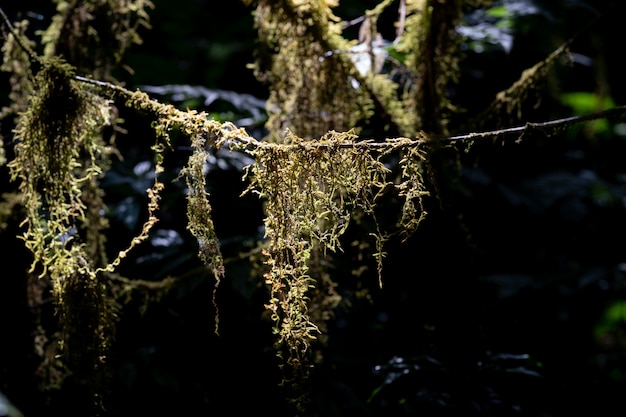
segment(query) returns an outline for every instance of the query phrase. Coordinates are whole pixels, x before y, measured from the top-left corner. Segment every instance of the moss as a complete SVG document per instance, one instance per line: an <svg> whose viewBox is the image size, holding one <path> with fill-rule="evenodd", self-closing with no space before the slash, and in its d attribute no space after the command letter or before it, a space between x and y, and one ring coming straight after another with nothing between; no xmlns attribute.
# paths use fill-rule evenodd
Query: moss
<svg viewBox="0 0 626 417"><path fill-rule="evenodd" d="M102 204L94 193L94 185L107 163L109 149L102 141L100 129L109 123L109 102L96 95L87 87L73 81L73 68L61 60L53 59L44 62L42 68L35 77L34 88L27 111L20 115L15 132L15 159L8 164L13 178L20 181L19 188L24 202L26 217L22 224L26 228L22 238L35 257L30 270L50 279L61 328L61 344L68 366L72 369L83 369L94 381L94 396L102 384L102 360L106 355L115 319L115 305L108 297L105 283L96 275L94 261L100 258L92 251L101 246L97 232L101 225L94 224L93 208ZM84 233L90 229L93 233Z"/></svg>
<svg viewBox="0 0 626 417"><path fill-rule="evenodd" d="M37 58L41 68L34 77L15 78L14 85L24 86L24 96L12 95L21 111L15 131L15 157L9 164L12 178L19 183L19 196L11 194L0 208L0 221L17 202L24 204L23 241L34 256L31 272L50 280L62 327L60 344L69 364L94 371L87 375L100 382L117 317L117 303L138 289L160 293L174 287L178 281L171 277L157 285L116 276L117 269L128 253L147 239L158 220L165 154L171 149L170 134L174 129L189 139L193 151L178 178L186 180L188 230L198 240L199 256L219 283L224 277L223 261L213 223L204 167L211 153L223 147L246 152L255 159L245 170L249 193L256 194L265 203L265 280L269 293L266 306L274 325L276 351L281 358L285 385L293 387L291 398L303 414L308 404L306 383L315 359L314 344L319 341L339 299L331 273L323 261L342 249L342 237L355 217L371 216L374 226L372 255L382 278L386 241L396 233L406 240L425 218L423 199L430 194L424 178L439 136L446 134L448 113L453 110L445 91L448 84L456 81L453 29L459 17L462 2L407 1L405 28L397 39L396 50L404 55L409 82L403 87L384 74L360 74L347 52L357 41L342 38L342 21L331 12L336 1L256 1L255 16L262 47L255 66L256 75L271 84L266 141L250 137L243 128L209 119L205 113L181 110L154 100L141 91L132 92L111 82L75 75L89 66L99 66L103 55L90 57L86 48L71 49L72 43L87 37L87 45L99 44L94 27L66 2L58 1L60 13L44 36L47 58ZM118 99L128 108L153 118L155 179L147 192L147 219L140 231L111 261L106 258L102 233L109 225L98 215L103 205L99 181L115 148L103 138L101 129L111 123L112 99ZM112 35L120 52L134 40L136 25L145 22L146 1L126 2L86 2L87 9L103 19L102 9L139 20L121 20ZM558 54L526 72L518 83L497 98L493 113L518 111L517 103L546 73ZM402 203L395 230L384 230L375 217L376 205L390 193ZM28 66L33 56L20 54L9 38L4 51L14 65L3 69L16 72ZM358 135L371 118L382 121L387 138L368 139ZM386 2L366 13L371 39L377 32L377 18L391 2ZM393 153L397 160L398 176L392 180L384 159ZM78 58L73 65L55 55ZM99 19L96 32L103 30ZM86 32L72 30L87 27Z"/></svg>

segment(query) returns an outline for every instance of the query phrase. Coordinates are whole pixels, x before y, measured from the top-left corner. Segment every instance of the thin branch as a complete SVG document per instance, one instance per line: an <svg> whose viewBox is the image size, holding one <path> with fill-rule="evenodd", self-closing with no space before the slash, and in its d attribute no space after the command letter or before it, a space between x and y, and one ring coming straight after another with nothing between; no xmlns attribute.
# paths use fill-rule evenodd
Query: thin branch
<svg viewBox="0 0 626 417"><path fill-rule="evenodd" d="M370 140L363 140L356 142L346 142L338 144L330 144L318 141L307 141L301 144L278 144L259 141L250 136L241 128L237 128L231 123L222 123L222 134L228 138L227 143L235 141L244 146L250 148L270 147L297 148L307 147L316 148L330 147L384 149L414 147L428 144L489 139L517 134L521 136L526 132L539 130L549 133L578 124L599 119L613 119L626 116L626 106L620 106L606 110L579 116L575 116L543 122L529 122L521 126L481 132L475 132L441 138L429 138L424 134L419 138L400 138L388 139L382 142ZM76 81L86 83L110 90L116 94L130 99L133 93L123 87L107 82L95 80L80 76L73 76ZM204 118L206 114L200 113L193 114L181 111L170 105L166 105L153 99L148 99L150 110L160 113L174 111L188 118Z"/></svg>
<svg viewBox="0 0 626 417"><path fill-rule="evenodd" d="M575 116L559 119L544 122L528 123L522 126L507 128L498 130L465 134L448 137L440 140L443 141L456 141L482 139L486 139L515 134L522 134L528 131L533 130L554 131L568 127L577 124L599 119L608 119L617 118L626 114L626 105L617 107L581 116Z"/></svg>
<svg viewBox="0 0 626 417"><path fill-rule="evenodd" d="M40 63L40 61L36 54L25 44L23 42L21 36L17 32L7 16L0 6L0 15L5 24L10 32L13 36L22 50L28 55L32 63Z"/></svg>
<svg viewBox="0 0 626 417"><path fill-rule="evenodd" d="M561 129L568 126L598 119L618 117L626 114L626 106L622 106L582 116L578 116L537 123L527 123L522 126L483 132L476 132L437 139L424 137L419 139L399 138L378 142L368 140L356 142L347 142L337 145L314 141L307 142L305 146L314 147L322 147L333 146L342 148L361 147L382 149L389 148L411 147L423 145L427 143L448 142L494 138L507 135L520 134L532 129L553 130ZM230 141L236 140L246 147L261 147L280 146L277 144L260 142L246 134L242 129L234 129L234 125L224 124L224 132ZM97 86L103 89L126 98L131 98L134 93L122 87L108 82L96 80L81 76L73 76L76 81ZM30 48L22 42L21 38L12 25L2 8L0 6L0 16L10 32L15 38L19 45L28 55L34 63L40 63L39 59ZM153 99L148 99L150 110L161 114L164 110L184 113L169 105L165 105ZM192 115L188 113L186 117L204 117L203 114ZM304 145L298 144L282 145L288 147L300 147Z"/></svg>
<svg viewBox="0 0 626 417"><path fill-rule="evenodd" d="M428 138L425 134L419 139L400 138L388 139L383 142L367 140L337 144L332 144L316 141L309 141L303 144L296 144L282 145L258 141L250 136L242 129L238 129L231 123L222 123L222 134L227 138L226 142L238 141L242 146L253 148L279 146L288 147L334 147L347 148L362 147L376 149L414 147L427 144L486 139L516 134L520 134L520 138L526 131L532 130L555 131L569 126L594 120L620 117L626 114L626 105L581 116L577 116L536 123L530 123L520 126L490 131L469 133L442 138ZM73 79L79 82L94 85L127 99L132 98L134 93L123 87L107 82L96 80L81 76L74 76ZM148 106L142 110L151 111L161 115L174 112L187 118L205 118L205 113L194 114L180 111L173 106L164 104L152 99L146 99ZM24 43L1 7L0 8L0 16L20 47L26 52L33 63L41 63L39 57ZM349 24L355 24L360 19L356 19ZM566 43L571 43L572 39Z"/></svg>

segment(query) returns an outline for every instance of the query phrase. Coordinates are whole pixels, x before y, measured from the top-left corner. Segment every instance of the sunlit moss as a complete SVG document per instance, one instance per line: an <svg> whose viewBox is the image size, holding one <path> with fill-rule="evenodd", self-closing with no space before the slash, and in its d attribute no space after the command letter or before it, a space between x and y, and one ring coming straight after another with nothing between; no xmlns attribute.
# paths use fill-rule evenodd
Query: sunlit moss
<svg viewBox="0 0 626 417"><path fill-rule="evenodd" d="M346 50L349 46L340 35L340 20L333 15L331 7L324 1L260 1L255 9L255 20L262 46L258 51L255 72L258 78L269 82L272 86L268 103L269 117L266 125L269 130L268 140L279 141L287 128L301 137L310 139L320 136L330 130L347 130L356 125L363 112L368 110L372 105L362 93L350 85L349 78L354 69L348 64L349 59L338 54L327 53L334 50Z"/></svg>
<svg viewBox="0 0 626 417"><path fill-rule="evenodd" d="M77 75L77 71L109 69L119 56L89 55L88 46L100 43L99 27L112 15L124 16L107 36L120 51L136 40L137 25L146 25L145 2L86 1L86 10L105 20L87 21L68 2L58 1L59 13L43 36L46 56L37 75L16 77L13 83L24 87L23 96L12 96L22 109L15 131L15 158L9 165L13 179L19 182L20 197L12 194L0 211L0 221L4 221L6 210L22 202L25 212L23 241L34 256L31 272L50 279L63 328L61 344L74 364L101 369L112 338L118 300L128 298L139 288L157 292L174 287L178 280L169 277L158 286L114 275L129 252L146 240L158 220L165 155L170 148L170 132L177 130L190 140L192 152L179 176L187 185L187 228L198 241L198 256L212 272L218 284L224 277L224 266L206 185L205 162L222 146L249 153L255 161L246 168L247 192L257 194L265 208L264 281L270 291L266 305L274 325L276 351L281 358L285 385L295 387L293 400L300 411L305 409L307 400L304 386L314 361L313 343L324 336L325 323L340 299L331 275L323 262L342 249L342 237L356 216L371 216L373 225L371 253L381 278L386 242L394 232L408 239L426 216L423 199L430 194L424 178L436 141L428 134L445 135L452 106L445 87L456 81L457 59L454 53L454 29L460 15L462 2L406 1L407 18L394 49L403 55L409 80L402 86L384 74L360 74L348 53L357 41L342 38L342 22L332 11L336 1L257 1L255 12L261 47L254 69L259 78L270 83L268 137L259 141L232 124L210 120L204 112L182 111L154 100L141 91L132 92L113 83ZM147 219L135 237L110 260L106 259L102 232L108 226L99 211L103 206L99 179L108 167L113 147L102 138L101 129L111 123L112 101L153 118L155 179L148 191ZM499 95L491 111L495 114L516 112L529 87L545 76L556 55L528 71L516 85ZM396 231L382 230L375 216L375 207L390 192L401 202ZM32 57L19 51L9 38L4 51L13 66L3 68L14 72L29 67ZM359 126L376 116L392 138L360 138ZM385 1L364 16L374 37L379 15L393 2ZM382 162L390 153L397 157L397 177L390 180L391 169Z"/></svg>
<svg viewBox="0 0 626 417"><path fill-rule="evenodd" d="M571 58L569 50L569 41L558 48L542 61L523 71L519 79L514 82L510 87L497 93L495 98L487 108L479 116L476 120L475 125L479 127L490 127L492 124L497 126L518 123L523 119L523 107L531 105L535 107L539 106L545 88L551 72L556 65L560 62L569 62Z"/></svg>
<svg viewBox="0 0 626 417"><path fill-rule="evenodd" d="M210 146L216 146L215 142L206 139L210 136L215 137L215 132L200 128L193 133L191 145L192 144L193 152L189 159L187 166L181 170L181 175L185 176L187 187L187 214L189 221L188 228L198 242L199 248L199 257L212 272L216 280L213 300L214 308L218 311L215 295L215 291L224 275L224 267L218 239L215 232L211 214L212 210L209 200L209 196L206 190L205 164L211 154L207 151ZM216 314L216 332L219 331L219 314Z"/></svg>
<svg viewBox="0 0 626 417"><path fill-rule="evenodd" d="M115 303L109 300L105 282L96 275L91 243L98 247L98 240L89 242L85 239L99 239L98 235L84 231L100 229L90 211L89 197L94 198L94 185L102 174L102 167L106 166L109 150L103 143L100 129L109 123L109 102L94 93L91 89L72 80L73 68L61 60L54 59L45 62L35 78L34 87L27 110L20 115L15 131L15 159L9 163L12 178L19 181L19 190L23 195L26 217L22 224L25 230L22 237L26 246L34 255L31 271L50 278L61 327L61 344L65 357L72 367L82 367L94 380L94 387L102 386L101 378L104 374L100 371L109 345L116 314Z"/></svg>

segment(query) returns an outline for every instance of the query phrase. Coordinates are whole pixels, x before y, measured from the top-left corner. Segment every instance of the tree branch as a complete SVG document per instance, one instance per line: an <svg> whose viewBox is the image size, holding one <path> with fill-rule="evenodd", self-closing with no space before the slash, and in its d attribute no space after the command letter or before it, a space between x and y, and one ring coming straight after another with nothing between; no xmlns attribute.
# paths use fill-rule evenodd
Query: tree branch
<svg viewBox="0 0 626 417"><path fill-rule="evenodd" d="M329 144L322 141L309 141L304 144L278 144L259 141L250 136L241 128L237 128L231 123L222 124L222 132L228 143L236 140L241 145L247 148L270 147L277 146L298 148L304 146L314 148L327 147L331 146L345 148L361 147L375 149L384 149L414 147L428 144L487 139L516 134L522 135L526 132L531 130L554 131L585 122L600 119L609 119L623 117L626 113L626 106L621 106L581 116L576 116L543 122L529 122L522 126L482 132L475 132L441 138L428 137L423 132L420 138L402 138L386 139L383 143L371 140L363 140L356 142L347 142L339 144ZM183 112L170 105L163 104L156 100L148 98L146 94L145 105L142 110L160 115L176 113L186 119L202 122L206 115L202 113ZM75 81L96 86L108 91L114 95L121 96L130 100L136 94L125 88L111 83L80 76L72 76ZM29 56L33 63L40 63L40 60L34 52L24 44L3 10L0 6L0 16L20 46Z"/></svg>
<svg viewBox="0 0 626 417"><path fill-rule="evenodd" d="M611 119L626 115L626 106L617 107L581 116L575 116L559 119L543 122L537 122L535 123L529 122L522 126L508 128L491 131L472 133L453 136L441 139L441 141L457 141L494 138L496 137L515 134L522 134L528 131L533 130L554 131L589 121L601 119Z"/></svg>
<svg viewBox="0 0 626 417"><path fill-rule="evenodd" d="M425 134L420 138L402 138L388 139L383 142L367 140L330 145L324 142L316 141L306 142L307 147L317 147L338 146L342 148L355 147L363 147L377 149L420 146L429 143L441 143L461 141L487 139L516 134L522 135L530 130L554 131L585 122L600 119L606 119L622 117L626 112L626 105L581 116L576 116L543 122L529 123L521 126L482 132L475 132L441 138L428 138ZM225 126L227 135L232 140L237 140L244 146L253 148L257 147L274 146L299 147L303 145L298 144L279 145L259 141L249 136L241 128L234 132L233 126ZM97 86L103 89L128 99L133 96L133 92L123 87L107 82L96 80L81 76L73 76L74 80L80 82ZM39 63L40 61L33 51L25 45L9 20L2 8L0 6L0 15L8 29L20 46L29 56L33 63ZM168 112L174 110L173 106L164 104L152 99L148 99L149 109L143 109L162 114L163 110L167 108ZM195 114L186 112L186 117L196 118L205 117L203 113Z"/></svg>
<svg viewBox="0 0 626 417"><path fill-rule="evenodd" d="M414 147L428 144L489 139L517 134L521 136L527 131L540 130L548 133L586 122L601 119L613 119L623 117L626 113L626 105L613 108L580 116L575 116L542 122L529 122L521 126L481 132L475 132L441 138L429 138L424 134L419 138L395 138L382 141L364 140L356 142L347 142L339 144L329 144L322 141L308 141L304 144L281 144L262 142L255 139L246 134L244 129L236 129L230 124L224 124L224 133L228 136L230 141L236 140L246 147L254 148L261 147L288 147L296 148L304 146L315 148L334 146L332 147L348 148L359 147L375 149ZM80 76L73 76L76 81L95 85L113 92L126 98L130 98L134 94L123 87L106 82L95 80ZM152 99L148 99L152 110L161 113L166 106L172 112L173 106L164 104ZM200 113L191 113L174 110L188 118L203 118L206 114Z"/></svg>
<svg viewBox="0 0 626 417"><path fill-rule="evenodd" d="M2 18L9 31L13 36L22 50L28 55L30 60L34 64L40 63L40 61L35 53L25 44L23 42L21 36L17 32L7 16L0 6L0 15Z"/></svg>

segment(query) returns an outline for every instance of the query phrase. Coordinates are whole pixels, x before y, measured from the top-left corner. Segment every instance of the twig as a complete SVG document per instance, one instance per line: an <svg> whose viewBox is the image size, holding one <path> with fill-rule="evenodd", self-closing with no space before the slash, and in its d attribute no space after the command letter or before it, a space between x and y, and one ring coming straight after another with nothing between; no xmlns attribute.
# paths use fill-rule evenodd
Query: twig
<svg viewBox="0 0 626 417"><path fill-rule="evenodd" d="M266 147L278 147L297 148L308 147L317 148L324 147L384 149L412 147L429 144L488 139L517 134L522 134L531 130L553 131L577 124L599 119L617 118L626 115L626 105L580 116L575 116L542 122L529 122L521 126L481 132L475 132L441 138L428 138L425 134L420 138L402 138L388 139L383 142L370 140L364 140L356 142L346 142L338 144L331 144L324 142L312 140L299 144L277 144L258 141L248 135L240 128L236 134L231 126L225 126L224 131L233 140L239 141L242 145L253 148ZM134 94L123 87L107 82L95 80L80 76L74 76L75 80L108 89L127 98ZM153 108L161 108L164 104L149 98ZM205 117L200 113L193 115L189 113L188 117Z"/></svg>
<svg viewBox="0 0 626 417"><path fill-rule="evenodd" d="M471 133L467 134L452 136L440 140L444 141L456 141L494 138L500 136L522 133L526 131L534 129L549 130L555 130L572 125L599 119L605 119L623 116L626 112L626 105L617 107L581 116L575 116L543 122L539 122L533 123L529 122L522 126L508 128L491 131Z"/></svg>
<svg viewBox="0 0 626 417"><path fill-rule="evenodd" d="M618 117L626 114L626 105L581 116L576 116L543 122L530 123L520 126L490 131L471 133L440 138L428 138L424 135L418 139L401 138L389 139L383 142L367 140L334 144L317 141L308 141L303 144L294 144L282 145L258 141L245 133L243 129L235 129L233 124L223 124L223 132L231 141L239 141L242 146L252 148L280 146L293 148L302 147L323 147L389 149L419 146L429 144L493 138L515 134L522 134L527 131L537 129L553 131L568 126L594 120ZM129 99L133 94L130 90L112 83L96 80L81 76L74 76L73 79L80 82L97 86ZM40 63L39 59L30 48L22 42L21 38L12 25L2 8L0 6L0 15L5 24L20 46L29 56L34 63ZM174 108L170 105L165 105L153 99L148 99L152 109ZM204 117L204 114L193 114L188 113L187 117Z"/></svg>
<svg viewBox="0 0 626 417"><path fill-rule="evenodd" d="M1 7L0 8L0 15L8 29L15 39L19 45L29 57L32 63L40 63L39 59L36 55L27 45L23 43L20 35L16 31L14 27Z"/></svg>

